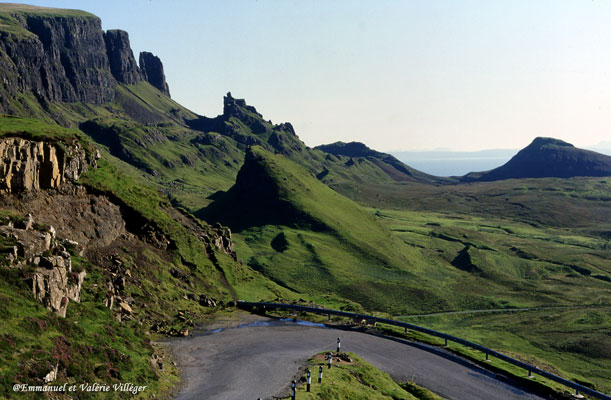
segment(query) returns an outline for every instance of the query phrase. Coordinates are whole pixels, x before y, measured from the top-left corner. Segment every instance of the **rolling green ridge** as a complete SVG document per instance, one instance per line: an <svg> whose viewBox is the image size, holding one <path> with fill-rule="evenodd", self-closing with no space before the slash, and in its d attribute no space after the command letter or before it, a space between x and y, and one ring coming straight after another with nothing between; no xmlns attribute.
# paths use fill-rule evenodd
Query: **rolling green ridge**
<svg viewBox="0 0 611 400"><path fill-rule="evenodd" d="M538 335L529 335L531 324L537 325L536 318L509 317L508 340L500 341L503 318L488 314L476 314L482 323L469 324L470 319L458 315L447 324L434 326L472 340L487 343L491 347L602 390L609 390L605 372L610 366L605 356L588 365L588 347L597 352L611 345L607 335L598 333L610 329L609 321L602 319L595 330L572 329L564 324L568 317L581 312L570 307L586 305L603 310L610 305L611 250L604 225L597 225L584 218L577 227L563 226L561 221L547 225L530 220L542 214L536 209L525 214L497 213L507 201L499 195L495 208L477 213L463 212L459 201L454 211L448 206L439 211L370 208L350 202L334 193L290 160L253 147L233 187L199 214L205 218L217 219L234 227L237 253L249 266L299 297L346 310L374 310L396 316L411 314L460 310L506 310L555 306L554 311L540 311L538 315L553 314L559 317L544 318ZM607 180L581 179L564 183L571 196L602 208L606 205L594 193L607 191ZM249 300L271 300L279 296L241 289L239 282L235 289L241 298ZM543 181L537 191L532 181L529 190L536 198L524 204L539 203L541 196L557 196L546 189L555 181ZM591 219L604 222L609 216L594 213ZM553 329L554 335L544 341L545 327ZM582 353L558 358L570 348ZM495 321L495 329L488 329L486 322ZM552 346L559 340L565 341L566 346ZM403 257L386 257L386 253Z"/></svg>

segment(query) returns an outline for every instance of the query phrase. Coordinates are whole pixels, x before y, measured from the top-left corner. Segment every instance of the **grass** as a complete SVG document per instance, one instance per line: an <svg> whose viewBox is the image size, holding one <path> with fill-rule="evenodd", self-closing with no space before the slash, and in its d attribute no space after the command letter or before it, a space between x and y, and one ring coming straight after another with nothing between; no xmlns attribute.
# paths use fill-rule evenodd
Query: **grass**
<svg viewBox="0 0 611 400"><path fill-rule="evenodd" d="M547 371L593 388L604 393L611 393L609 374L611 370L611 342L607 336L611 325L611 306L590 308L559 310L538 310L508 313L445 315L405 318L405 321L465 338L527 362Z"/></svg>
<svg viewBox="0 0 611 400"><path fill-rule="evenodd" d="M379 400L388 399L399 400L397 399L412 400L418 399L425 400L440 400L441 398L428 390L412 383L398 384L386 373L379 370L352 353L346 353L352 362L334 363L333 368L328 369L324 360L325 353L320 353L309 360L308 367L312 372L312 383L310 392L306 392L305 377L302 377L296 391L296 398L303 399L334 399L341 400L346 399L365 400L374 399ZM323 366L323 379L320 385L317 380L319 366Z"/></svg>
<svg viewBox="0 0 611 400"><path fill-rule="evenodd" d="M129 209L136 227L150 224L163 232L170 242L170 247L175 249L173 263L178 265L182 268L189 266L196 271L202 280L207 282L206 287L210 294L222 297L230 297L230 290L222 284L219 272L207 256L205 245L165 211L172 208L168 201L157 192L155 188L133 175L129 175L122 172L122 162L110 158L103 158L96 169L90 170L81 178L81 182L93 190L114 197L116 201Z"/></svg>
<svg viewBox="0 0 611 400"><path fill-rule="evenodd" d="M264 155L265 168L253 185L269 184L266 180L271 178L283 200L325 226L335 226L335 229L313 229L297 224L251 226L234 235L238 254L253 269L293 293L286 300L302 299L338 309L376 311L394 316L457 310L510 310L527 307L561 307L528 313L501 314L483 313L466 316L460 314L431 326L482 344L602 391L608 391L609 365L604 357L591 361L594 354L603 354L611 344L605 332L611 328L609 320L604 318L595 326L574 323L568 316L576 316L585 309L571 307L590 305L592 312L605 312L611 302L608 280L600 278L611 276L609 241L593 232L592 225L574 227L534 224L510 214L478 213L471 214L454 211L448 207L444 211L387 209L364 207L342 201L334 204L335 195L326 197L326 193L296 171L300 168ZM375 263L362 255L372 250L358 250L361 242L377 243L390 236L390 248L383 246L376 247L405 258L405 264L390 264L398 258L387 258L389 264ZM592 197L592 185L604 193L607 180L578 180L571 185L573 198ZM242 291L238 281L236 291L246 300L273 300L278 294ZM520 375L524 372L496 360L491 364ZM465 252L472 269L467 271L458 256ZM482 357L467 349L459 349L460 353L473 358ZM358 234L360 241L351 241L352 236L342 234L348 231ZM352 229L351 221L362 221L361 229ZM548 385L562 389L558 385L536 378ZM542 185L530 190L539 192L547 185ZM592 215L593 220L608 218L600 215ZM257 199L251 196L248 200L256 205ZM375 219L376 229L367 224ZM238 206L229 202L229 208L235 210Z"/></svg>
<svg viewBox="0 0 611 400"><path fill-rule="evenodd" d="M104 381L109 384L120 382L132 382L147 385L151 393L159 390L159 380L156 372L150 368L149 360L153 352L149 340L140 329L135 328L135 322L121 324L115 320L112 314L96 298L96 285L102 286L103 282L93 275L87 277L81 303L70 302L66 319L58 317L36 302L24 282L19 270L1 269L0 298L3 323L0 328L0 398L38 398L36 394L13 393L12 386L17 383L42 384L41 380L56 364L65 372L55 384ZM111 393L110 396L92 395L87 398L121 398L121 393Z"/></svg>
<svg viewBox="0 0 611 400"><path fill-rule="evenodd" d="M192 129L191 123L199 117L145 83L116 87L116 101L101 106L39 102L30 92L9 100L16 113L34 118L0 117L0 135L87 144L79 130L61 128L58 124L81 128L100 145L104 158L82 180L92 191L113 197L134 220L135 225L151 224L171 241L173 248L165 255L146 249L123 256L126 263L144 262L142 287L133 289L133 297L156 304L151 316L172 322L179 308L202 312L183 297L200 289L225 300L236 295L246 300L305 300L353 311L403 316L441 311L508 309L549 306L570 307L585 305L603 307L610 304L611 216L611 178L531 179L455 185L434 185L400 181L392 166L378 158L336 156L307 148L299 139L244 107L241 118L221 116L215 129ZM577 310L566 309L537 314L542 323L523 314L479 314L467 317L438 316L431 324L474 340L500 346L518 357L535 357L534 361L553 366L566 375L605 389L609 366L597 359L589 365L586 360L608 348L608 318L599 323L575 323ZM224 199L225 205L210 208L209 220L224 216L239 232L233 235L242 265L220 254L215 264L206 257L204 245L176 220L172 205L194 212L210 205L216 199ZM12 40L30 37L11 13L90 17L82 12L15 6L0 6L0 30L13 33ZM256 139L262 147L251 150L250 173L253 184L231 189L243 161L247 143ZM170 268L194 274L197 289L185 288L169 273ZM91 314L104 322L106 317L97 313ZM526 335L530 326L534 326L534 335Z"/></svg>
<svg viewBox="0 0 611 400"><path fill-rule="evenodd" d="M14 136L21 137L25 139L51 141L59 141L74 142L83 140L85 137L82 132L76 129L65 128L58 125L45 123L40 120L7 115L0 115L0 137L7 137Z"/></svg>

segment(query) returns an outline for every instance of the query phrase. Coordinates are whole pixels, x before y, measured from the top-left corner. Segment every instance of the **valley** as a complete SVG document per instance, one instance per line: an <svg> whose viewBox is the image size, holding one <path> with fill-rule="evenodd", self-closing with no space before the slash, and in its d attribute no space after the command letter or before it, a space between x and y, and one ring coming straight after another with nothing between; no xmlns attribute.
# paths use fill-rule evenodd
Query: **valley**
<svg viewBox="0 0 611 400"><path fill-rule="evenodd" d="M274 123L245 101L228 93L222 98L223 113L213 118L197 114L172 99L160 59L145 51L135 58L126 31L102 30L100 18L86 12L1 4L0 9L0 154L0 362L0 397L17 398L10 388L15 384L70 383L101 380L109 384L130 381L150 387L142 398L172 397L181 372L156 341L169 337L189 337L204 321L235 313L236 300L292 302L401 319L477 342L600 391L611 394L611 158L552 138L537 138L502 167L457 177L438 177L421 172L359 142L337 142L312 148L305 144L289 122ZM323 349L307 348L308 357Z"/></svg>

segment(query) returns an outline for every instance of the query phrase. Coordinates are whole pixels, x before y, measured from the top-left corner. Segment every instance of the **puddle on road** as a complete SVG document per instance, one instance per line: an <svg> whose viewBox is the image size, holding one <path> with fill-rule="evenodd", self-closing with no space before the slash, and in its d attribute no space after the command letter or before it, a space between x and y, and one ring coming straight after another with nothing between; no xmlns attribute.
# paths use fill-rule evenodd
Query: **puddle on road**
<svg viewBox="0 0 611 400"><path fill-rule="evenodd" d="M256 321L251 323L238 325L237 328L258 327L280 326L284 326L288 324L294 324L302 326L315 327L321 327L325 328L326 326L324 324L301 320L288 318L283 318L278 320L260 321Z"/></svg>
<svg viewBox="0 0 611 400"><path fill-rule="evenodd" d="M221 332L228 329L237 329L255 327L264 327L287 326L296 325L308 327L312 327L327 328L324 324L289 318L284 318L280 319L268 320L260 321L262 320L232 326L220 327L222 328L209 329L203 326L194 329L194 333L196 336L203 335L209 335Z"/></svg>
<svg viewBox="0 0 611 400"><path fill-rule="evenodd" d="M301 320L288 318L285 318L277 320L257 321L241 324L235 327L222 328L218 328L213 330L202 332L204 334L210 334L219 333L226 329L237 329L253 327L266 327L281 326L296 325L310 327L317 327L326 328L325 324Z"/></svg>

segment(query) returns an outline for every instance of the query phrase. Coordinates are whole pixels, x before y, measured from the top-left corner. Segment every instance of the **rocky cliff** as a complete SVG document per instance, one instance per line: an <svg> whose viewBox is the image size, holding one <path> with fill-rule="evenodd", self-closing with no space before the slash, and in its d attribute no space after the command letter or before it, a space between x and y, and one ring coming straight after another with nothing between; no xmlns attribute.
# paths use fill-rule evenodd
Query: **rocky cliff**
<svg viewBox="0 0 611 400"><path fill-rule="evenodd" d="M115 96L114 88L119 84L132 84L145 80L134 58L126 31L110 30L104 34L99 17L87 13L69 10L55 10L37 7L2 4L0 8L0 69L2 76L0 83L0 112L9 113L16 113L10 102L20 93L32 93L40 101L81 102L91 104L102 104L113 100ZM147 74L157 88L160 84L160 75L154 71L164 71L160 62ZM170 91L163 90L167 95Z"/></svg>
<svg viewBox="0 0 611 400"><path fill-rule="evenodd" d="M51 101L78 102L98 104L110 101L114 98L113 87L117 84L110 70L100 21L97 17L89 16L78 17L48 16L15 13L10 16L22 29L16 32L8 32L4 31L0 33L0 67L4 76L3 82L5 90L11 95L21 92L31 91L37 96Z"/></svg>
<svg viewBox="0 0 611 400"><path fill-rule="evenodd" d="M134 84L142 81L142 75L133 55L130 45L128 33L122 30L108 30L104 35L105 44L112 74L118 82L128 84Z"/></svg>
<svg viewBox="0 0 611 400"><path fill-rule="evenodd" d="M42 189L58 189L64 182L77 180L82 173L86 172L91 165L95 165L95 159L90 159L83 148L78 144L67 146L60 146L59 144L45 141L36 141L15 137L0 138L0 191L11 193Z"/></svg>
<svg viewBox="0 0 611 400"><path fill-rule="evenodd" d="M169 87L166 81L162 61L156 56L149 52L141 52L140 54L139 61L140 69L145 80L169 97L170 97Z"/></svg>

